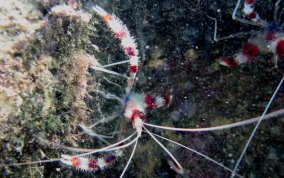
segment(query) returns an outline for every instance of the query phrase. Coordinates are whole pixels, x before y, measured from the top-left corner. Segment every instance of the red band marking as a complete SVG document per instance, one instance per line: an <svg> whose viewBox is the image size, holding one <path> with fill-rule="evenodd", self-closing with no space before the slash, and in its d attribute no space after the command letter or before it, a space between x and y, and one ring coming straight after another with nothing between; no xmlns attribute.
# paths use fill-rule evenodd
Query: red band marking
<svg viewBox="0 0 284 178"><path fill-rule="evenodd" d="M277 55L281 58L284 58L284 39L283 39L279 41L278 41L277 45L276 50Z"/></svg>
<svg viewBox="0 0 284 178"><path fill-rule="evenodd" d="M276 40L277 37L276 36L275 32L268 32L265 37L266 42L267 41L271 41Z"/></svg>
<svg viewBox="0 0 284 178"><path fill-rule="evenodd" d="M166 107L170 107L169 106L172 100L172 95L173 94L169 93L164 96L165 104Z"/></svg>
<svg viewBox="0 0 284 178"><path fill-rule="evenodd" d="M234 67L238 65L238 63L235 58L231 57L226 57L224 61L225 61L226 65L229 67Z"/></svg>
<svg viewBox="0 0 284 178"><path fill-rule="evenodd" d="M138 71L138 66L137 65L134 65L130 66L129 70L130 68L130 73L137 73Z"/></svg>
<svg viewBox="0 0 284 178"><path fill-rule="evenodd" d="M121 31L116 33L115 32L115 37L121 39L125 37L127 33L125 31Z"/></svg>
<svg viewBox="0 0 284 178"><path fill-rule="evenodd" d="M257 17L257 13L254 9L254 11L247 15L248 18L252 20L256 18Z"/></svg>
<svg viewBox="0 0 284 178"><path fill-rule="evenodd" d="M134 48L130 47L126 47L125 49L125 53L129 56L136 56Z"/></svg>
<svg viewBox="0 0 284 178"><path fill-rule="evenodd" d="M149 110L157 107L156 102L156 98L150 95L146 95L145 97L145 101L144 101L146 104L147 105L146 110L148 111Z"/></svg>
<svg viewBox="0 0 284 178"><path fill-rule="evenodd" d="M72 157L71 160L72 166L77 167L75 168L79 168L81 163L81 162L79 157Z"/></svg>
<svg viewBox="0 0 284 178"><path fill-rule="evenodd" d="M95 171L99 169L99 167L97 161L93 159L90 159L88 163L88 168L91 170L95 170Z"/></svg>
<svg viewBox="0 0 284 178"><path fill-rule="evenodd" d="M257 1L255 0L245 0L245 3L248 4L253 4Z"/></svg>
<svg viewBox="0 0 284 178"><path fill-rule="evenodd" d="M254 60L260 53L260 51L257 45L249 43L248 43L244 45L242 51L243 55L245 55L248 59L250 61Z"/></svg>
<svg viewBox="0 0 284 178"><path fill-rule="evenodd" d="M139 118L143 120L145 122L146 122L146 118L145 114L136 109L132 111L132 113L131 118L130 118L133 123L135 119Z"/></svg>
<svg viewBox="0 0 284 178"><path fill-rule="evenodd" d="M103 17L102 15L102 19L107 22L108 22L113 19L112 18L110 15L104 15Z"/></svg>

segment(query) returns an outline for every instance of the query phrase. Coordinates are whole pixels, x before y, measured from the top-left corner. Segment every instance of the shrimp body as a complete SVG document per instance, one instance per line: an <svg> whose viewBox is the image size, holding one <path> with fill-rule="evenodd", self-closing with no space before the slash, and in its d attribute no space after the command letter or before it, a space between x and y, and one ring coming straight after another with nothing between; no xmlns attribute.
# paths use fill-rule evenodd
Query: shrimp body
<svg viewBox="0 0 284 178"><path fill-rule="evenodd" d="M153 109L165 106L168 107L171 102L172 98L172 94L167 94L164 96L154 96L146 94L142 94L132 93L126 97L125 102L125 107L124 114L125 118L131 121L134 127L138 132L141 135L142 130L143 122L146 122L146 112L152 109Z"/></svg>

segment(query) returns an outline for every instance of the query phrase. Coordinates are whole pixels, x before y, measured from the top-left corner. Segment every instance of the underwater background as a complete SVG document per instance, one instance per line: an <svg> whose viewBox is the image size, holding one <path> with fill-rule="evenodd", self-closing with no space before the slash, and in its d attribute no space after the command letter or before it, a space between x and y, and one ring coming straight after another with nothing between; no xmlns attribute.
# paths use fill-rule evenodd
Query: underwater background
<svg viewBox="0 0 284 178"><path fill-rule="evenodd" d="M279 59L277 69L273 61L274 54L263 50L255 60L232 68L221 65L218 61L220 57L233 55L241 49L242 45L253 38L258 43L263 43L255 36L261 36L267 29L233 20L232 16L237 0L122 0L103 1L87 0L0 0L0 165L0 177L119 177L125 166L132 151L131 147L123 150L123 155L107 169L94 172L80 171L57 162L19 166L4 166L8 164L59 158L63 154L76 154L61 147L100 148L108 144L83 132L79 124L91 125L103 118L117 116L114 120L100 124L94 128L96 133L113 136L106 142L113 143L133 133L134 129L121 114L124 108L119 102L102 96L100 92L112 93L124 99L124 90L127 84L125 79L95 70L90 67L94 61L100 64L107 64L127 59L118 41L100 18L94 12L91 8L97 4L108 12L116 15L127 27L137 43L141 62L133 92L161 95L170 91L173 95L173 101L169 107L156 109L147 113L147 123L185 128L198 128L223 125L261 116L283 75L283 59ZM160 140L173 154L184 168L185 172L181 175L172 170L168 162L170 158L148 134L142 134L133 158L124 177L198 177L202 178L221 177L230 177L231 173L219 166L194 153L165 141ZM283 112L278 116L262 122L255 135L239 167L238 173L245 177L284 177L284 161ZM235 128L209 132L175 132L149 128L152 132L186 145L233 169L255 125L253 124ZM255 5L260 17L269 22L274 22L275 0L257 0ZM268 112L283 110L284 102L284 94L282 85ZM214 41L214 21L212 17L218 21L217 36L222 37L240 33L237 37ZM279 32L282 33L284 2L279 2ZM113 67L114 71L127 74L129 65ZM68 11L54 11L62 5L68 6ZM241 17L242 5L237 14ZM104 155L100 154L91 157Z"/></svg>

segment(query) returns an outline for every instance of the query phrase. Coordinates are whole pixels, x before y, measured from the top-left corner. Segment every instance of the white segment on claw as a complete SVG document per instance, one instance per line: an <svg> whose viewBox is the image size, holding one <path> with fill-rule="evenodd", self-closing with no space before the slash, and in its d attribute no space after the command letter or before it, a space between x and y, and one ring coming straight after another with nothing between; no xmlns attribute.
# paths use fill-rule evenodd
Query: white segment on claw
<svg viewBox="0 0 284 178"><path fill-rule="evenodd" d="M243 11L245 15L251 14L254 10L254 6L252 4L248 4L246 2L244 5Z"/></svg>
<svg viewBox="0 0 284 178"><path fill-rule="evenodd" d="M87 158L81 157L79 158L80 162L80 167L78 168L85 171L89 170L89 159Z"/></svg>
<svg viewBox="0 0 284 178"><path fill-rule="evenodd" d="M133 123L133 125L137 131L137 132L139 136L140 138L142 133L142 129L144 122L141 120L143 119L137 118L136 118Z"/></svg>
<svg viewBox="0 0 284 178"><path fill-rule="evenodd" d="M107 164L103 158L99 158L97 161L98 163L98 167L99 165L100 169L104 169L107 165Z"/></svg>
<svg viewBox="0 0 284 178"><path fill-rule="evenodd" d="M159 107L161 107L165 105L165 99L159 96L157 97L156 98L156 103L157 107L156 105L157 109Z"/></svg>
<svg viewBox="0 0 284 178"><path fill-rule="evenodd" d="M109 27L111 28L113 32L118 32L125 31L123 32L128 33L127 35L129 36L130 35L128 30L126 26L123 24L121 20L116 17L116 16L112 14L111 17L112 17L108 22Z"/></svg>
<svg viewBox="0 0 284 178"><path fill-rule="evenodd" d="M63 155L65 154L61 155L61 160L60 161L64 164L69 166L73 166L72 165L71 159L72 157L68 155Z"/></svg>
<svg viewBox="0 0 284 178"><path fill-rule="evenodd" d="M238 65L239 65L248 61L248 60L247 56L243 55L243 53L238 53L235 58L236 62L237 60Z"/></svg>
<svg viewBox="0 0 284 178"><path fill-rule="evenodd" d="M98 14L101 16L105 16L108 15L106 11L105 11L100 7L97 5L94 7L93 6L93 10Z"/></svg>
<svg viewBox="0 0 284 178"><path fill-rule="evenodd" d="M130 64L133 65L137 65L138 67L139 63L139 58L136 56L132 56L130 59Z"/></svg>

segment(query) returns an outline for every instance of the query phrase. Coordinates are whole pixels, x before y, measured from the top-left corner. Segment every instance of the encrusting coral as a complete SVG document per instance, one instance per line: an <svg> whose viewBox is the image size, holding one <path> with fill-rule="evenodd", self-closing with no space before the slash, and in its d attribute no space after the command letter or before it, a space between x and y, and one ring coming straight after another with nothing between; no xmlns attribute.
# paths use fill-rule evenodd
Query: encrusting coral
<svg viewBox="0 0 284 178"><path fill-rule="evenodd" d="M41 150L38 145L34 136L40 133L51 139L56 137L59 142L65 139L65 141L69 140L69 144L76 145L76 138L69 135L71 123L78 123L87 117L86 105L84 100L87 93L86 89L88 81L89 58L85 50L84 42L88 37L85 26L90 22L92 16L90 14L80 10L77 4L70 1L62 1L61 5L51 1L31 1L13 0L0 2L0 14L1 18L0 23L0 132L1 162L17 162L21 160L31 160L39 156L37 153L41 152L48 155L49 153ZM16 172L14 168L1 168L1 175L5 177L9 175L18 176L31 176L32 174L23 167L18 169ZM41 170L33 176L42 175Z"/></svg>

